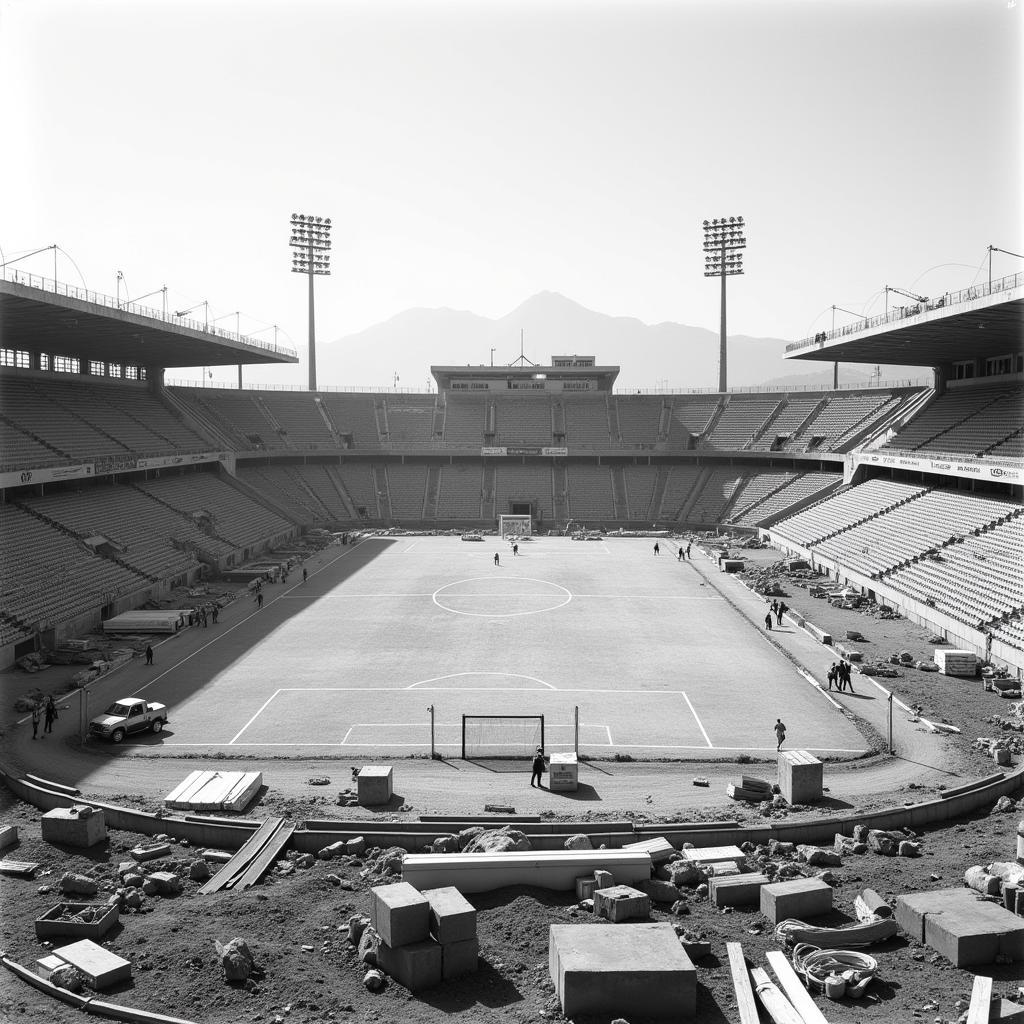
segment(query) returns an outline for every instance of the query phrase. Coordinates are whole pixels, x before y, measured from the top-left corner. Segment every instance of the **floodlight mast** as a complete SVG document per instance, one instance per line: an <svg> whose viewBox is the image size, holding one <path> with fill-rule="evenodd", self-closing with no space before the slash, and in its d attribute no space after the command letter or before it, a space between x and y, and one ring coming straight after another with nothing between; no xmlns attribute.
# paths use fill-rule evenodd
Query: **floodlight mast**
<svg viewBox="0 0 1024 1024"><path fill-rule="evenodd" d="M315 321L314 314L314 276L330 274L331 219L293 213L291 217L291 232L290 245L293 249L292 272L308 274L309 344L309 391L316 391Z"/></svg>
<svg viewBox="0 0 1024 1024"><path fill-rule="evenodd" d="M742 251L746 246L744 217L726 217L703 221L705 264L704 277L721 276L720 358L719 363L719 391L724 393L727 389L727 336L726 281L727 276L743 274Z"/></svg>

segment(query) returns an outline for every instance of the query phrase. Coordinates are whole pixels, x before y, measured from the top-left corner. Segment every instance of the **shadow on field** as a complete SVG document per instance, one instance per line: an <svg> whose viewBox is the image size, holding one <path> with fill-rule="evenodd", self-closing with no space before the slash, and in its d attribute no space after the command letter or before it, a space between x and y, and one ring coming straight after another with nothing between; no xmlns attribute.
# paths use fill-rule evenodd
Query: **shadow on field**
<svg viewBox="0 0 1024 1024"><path fill-rule="evenodd" d="M578 788L575 792L569 791L553 791L553 795L566 798L565 799L581 801L601 801L602 799L594 787L585 783L579 783Z"/></svg>

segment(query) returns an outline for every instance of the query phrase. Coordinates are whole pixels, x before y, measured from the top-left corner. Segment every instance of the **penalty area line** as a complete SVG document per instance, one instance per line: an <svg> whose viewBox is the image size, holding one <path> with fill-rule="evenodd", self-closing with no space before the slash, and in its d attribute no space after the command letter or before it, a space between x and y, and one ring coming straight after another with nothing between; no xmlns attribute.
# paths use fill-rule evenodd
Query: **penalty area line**
<svg viewBox="0 0 1024 1024"><path fill-rule="evenodd" d="M681 691L682 695L688 706L692 715L698 726L706 742L708 748L713 748L713 745L704 727L700 718L697 714L690 699L686 693Z"/></svg>

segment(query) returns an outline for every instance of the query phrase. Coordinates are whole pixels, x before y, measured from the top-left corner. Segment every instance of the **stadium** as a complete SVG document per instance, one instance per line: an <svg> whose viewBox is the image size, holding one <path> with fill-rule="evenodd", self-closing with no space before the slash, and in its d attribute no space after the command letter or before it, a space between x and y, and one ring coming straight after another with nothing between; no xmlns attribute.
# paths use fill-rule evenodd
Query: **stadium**
<svg viewBox="0 0 1024 1024"><path fill-rule="evenodd" d="M581 823L574 810L547 806L559 845L567 828L617 847L628 839L719 848L731 842L818 842L848 826L888 828L954 820L1020 789L1017 768L948 788L978 770L990 748L962 742L1018 690L1024 655L1022 472L1024 279L1011 275L788 346L788 359L917 365L932 373L931 387L899 382L856 388L628 393L615 390L618 366L573 354L539 366L432 366L437 392L188 387L164 382L180 366L285 364L294 352L11 270L0 283L0 420L3 426L3 658L10 692L26 691L18 669L63 662L61 746L32 748L27 714L12 723L4 778L12 794L54 815L85 801L117 830L233 847L277 829L268 847L290 871L329 840L370 846L369 884L390 879L373 852L444 848L436 830L541 827L523 809L522 780L536 746L552 759L550 797L555 798L555 762L572 765L573 798L628 807L642 788L651 807L676 806L672 823ZM704 785L756 803L761 782L728 766L775 760L773 716L799 739L800 756L826 766L831 820L811 805L787 824L707 815L670 773L688 760ZM191 817L143 810L182 773L182 761L220 771L231 757L288 793L286 806L247 790L241 809L267 820ZM355 816L335 818L298 790L296 773L371 762L390 760L384 806L401 825L369 822L353 791L338 798ZM860 606L856 624L883 636L915 637L922 662L901 654L899 671L861 662L847 694L826 692L826 663L871 645L828 636L828 623ZM88 733L91 714L128 694L169 707L165 727L110 747ZM543 931L548 910L530 885L475 897L476 913L497 923L514 895L526 928ZM945 652L984 666L987 703L976 708L972 680L930 675L929 650L953 672ZM698 1019L716 1020L728 999L709 982ZM1006 838L998 826L972 843L998 857ZM59 681L35 676L23 712ZM406 967L391 965L392 985L419 986ZM416 807L443 813L442 824L401 814ZM987 987L1016 975L998 959ZM477 982L460 981L472 1015ZM893 795L932 789L932 801ZM194 1020L234 1019L230 1008Z"/></svg>

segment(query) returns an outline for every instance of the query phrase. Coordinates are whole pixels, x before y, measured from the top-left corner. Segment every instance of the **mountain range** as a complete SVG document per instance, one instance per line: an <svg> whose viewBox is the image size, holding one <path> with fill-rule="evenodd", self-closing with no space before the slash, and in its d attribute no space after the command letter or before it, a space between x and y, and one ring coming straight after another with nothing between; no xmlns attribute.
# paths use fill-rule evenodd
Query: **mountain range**
<svg viewBox="0 0 1024 1024"><path fill-rule="evenodd" d="M449 308L413 308L363 330L317 346L317 374L320 385L365 385L371 381L392 383L394 372L415 362L423 366L421 379L409 380L407 370L398 386L426 390L429 365L510 365L522 352L531 363L550 365L551 355L594 355L598 364L621 366L616 388L620 391L659 387L675 389L717 388L719 344L718 332L674 322L647 324L633 317L612 316L593 311L558 293L546 291L534 295L508 314L496 319ZM796 363L783 359L786 340L730 335L728 355L729 387L778 386L832 386L832 363ZM881 366L882 379L921 378L928 374L924 367ZM840 383L866 383L875 366L840 366Z"/></svg>

